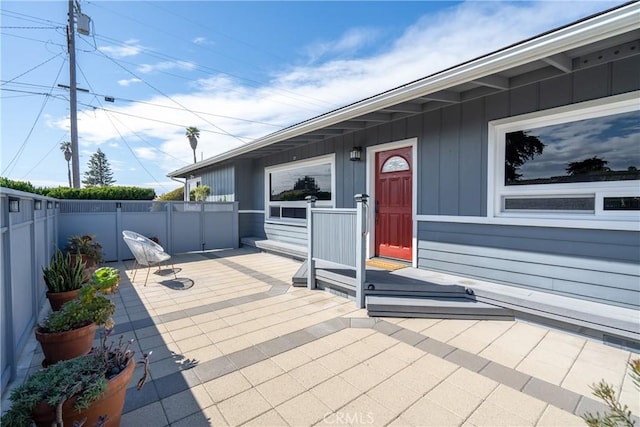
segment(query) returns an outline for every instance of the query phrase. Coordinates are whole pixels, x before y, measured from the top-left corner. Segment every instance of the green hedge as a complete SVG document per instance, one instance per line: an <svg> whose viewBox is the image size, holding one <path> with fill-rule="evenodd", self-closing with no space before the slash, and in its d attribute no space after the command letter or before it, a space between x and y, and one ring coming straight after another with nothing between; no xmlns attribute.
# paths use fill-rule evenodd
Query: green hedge
<svg viewBox="0 0 640 427"><path fill-rule="evenodd" d="M156 197L154 189L135 187L116 186L100 187L91 187L78 189L65 187L50 188L34 187L31 183L27 182L16 181L0 177L0 186L6 188L47 196L59 199L77 199L100 200L152 200Z"/></svg>
<svg viewBox="0 0 640 427"><path fill-rule="evenodd" d="M92 187L79 189L64 187L49 189L47 196L59 199L74 199L97 200L153 200L155 197L155 191L151 189L135 187L112 186L106 187Z"/></svg>
<svg viewBox="0 0 640 427"><path fill-rule="evenodd" d="M168 201L183 201L184 199L184 187L179 187L158 197L159 200Z"/></svg>
<svg viewBox="0 0 640 427"><path fill-rule="evenodd" d="M4 177L0 177L0 187L12 189L25 192L44 195L48 189L40 187L35 187L29 182L17 181L9 179Z"/></svg>

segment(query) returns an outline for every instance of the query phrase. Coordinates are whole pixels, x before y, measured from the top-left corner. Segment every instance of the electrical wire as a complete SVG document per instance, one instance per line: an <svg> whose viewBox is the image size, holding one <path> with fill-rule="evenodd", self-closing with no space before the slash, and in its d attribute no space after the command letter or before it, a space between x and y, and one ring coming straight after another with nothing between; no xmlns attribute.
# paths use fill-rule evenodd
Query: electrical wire
<svg viewBox="0 0 640 427"><path fill-rule="evenodd" d="M12 159L11 159L2 173L3 176L8 176L13 170L19 158L24 151L32 133L49 99L47 95L44 99L40 109L25 139ZM66 59L64 60L51 86L50 92L53 90L54 86L58 79L65 63L66 63Z"/></svg>
<svg viewBox="0 0 640 427"><path fill-rule="evenodd" d="M45 155L28 171L19 179L26 179L28 175L40 165L50 154L54 149L58 147L60 143L67 135L66 131L59 139Z"/></svg>
<svg viewBox="0 0 640 427"><path fill-rule="evenodd" d="M122 115L140 119L155 122L178 127L185 129L189 125L175 123L147 117L140 116L133 114L115 110L108 109L103 107L97 107L90 104L78 103L81 105L91 108L95 110L99 110L114 114ZM204 129L200 129L200 133L209 133L221 135L228 135L227 133ZM241 142L245 143L251 140L251 138L239 137L247 140Z"/></svg>
<svg viewBox="0 0 640 427"><path fill-rule="evenodd" d="M9 80L3 80L1 84L2 85L4 85L13 81L25 75L34 70L47 63L60 56L61 56L61 53L58 54L39 64L24 72L13 78Z"/></svg>
<svg viewBox="0 0 640 427"><path fill-rule="evenodd" d="M167 190L167 188L158 181L144 165L137 156L134 151L129 144L120 131L115 125L111 117L106 113L105 115L111 124L114 129L118 134L120 138L125 145L129 150L136 161L145 172L161 187ZM80 67L79 68L81 73L85 79L85 81L91 90L93 91L92 86L86 77L86 76ZM97 101L100 105L100 100L96 98Z"/></svg>
<svg viewBox="0 0 640 427"><path fill-rule="evenodd" d="M172 155L171 154L161 150L151 143L149 142L145 139L141 137L138 133L127 126L120 120L116 117L112 118L117 121L122 126L128 130L143 142L151 147L156 151L157 151L166 156L185 164L190 164L190 163L183 160Z"/></svg>
<svg viewBox="0 0 640 427"><path fill-rule="evenodd" d="M109 120L114 129L118 134L120 138L125 145L129 150L136 161L140 166L153 180L158 186L162 187L165 191L169 191L166 186L160 183L151 173L144 165L139 159L131 147L115 125L112 120L108 113L106 116Z"/></svg>
<svg viewBox="0 0 640 427"><path fill-rule="evenodd" d="M148 86L166 98L173 102L177 105L181 107L186 111L189 112L200 119L221 131L225 134L239 141L243 144L246 143L241 138L235 135L228 132L217 125L216 125L205 118L189 109L185 106L148 82L129 70L125 67L120 64L115 60L104 54L103 54L105 58L109 59L111 61L119 67L133 76L139 79Z"/></svg>

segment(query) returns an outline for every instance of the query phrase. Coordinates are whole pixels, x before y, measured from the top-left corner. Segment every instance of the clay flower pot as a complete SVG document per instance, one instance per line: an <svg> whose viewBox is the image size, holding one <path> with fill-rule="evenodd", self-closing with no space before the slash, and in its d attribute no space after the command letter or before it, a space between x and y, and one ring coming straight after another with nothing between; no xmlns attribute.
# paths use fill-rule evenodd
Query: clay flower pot
<svg viewBox="0 0 640 427"><path fill-rule="evenodd" d="M62 292L47 292L46 295L53 311L57 311L61 308L63 304L69 301L77 298L79 293L80 289L70 291Z"/></svg>
<svg viewBox="0 0 640 427"><path fill-rule="evenodd" d="M68 360L83 355L88 354L91 350L97 327L95 323L91 323L86 326L68 331L64 332L50 333L42 333L37 326L35 330L35 335L42 348L45 358L43 362L43 366L47 366L62 360Z"/></svg>
<svg viewBox="0 0 640 427"><path fill-rule="evenodd" d="M82 425L88 426L103 425L106 427L116 427L120 425L127 387L132 377L136 362L132 359L130 359L125 369L113 378L109 380L106 392L100 397L86 408L79 411L74 408L76 401L76 397L65 402L62 407L62 418L65 426L72 426L82 422L86 417L86 421ZM37 427L48 427L52 426L56 419L55 408L42 401L33 411L33 419ZM98 423L101 419L107 421L103 424Z"/></svg>

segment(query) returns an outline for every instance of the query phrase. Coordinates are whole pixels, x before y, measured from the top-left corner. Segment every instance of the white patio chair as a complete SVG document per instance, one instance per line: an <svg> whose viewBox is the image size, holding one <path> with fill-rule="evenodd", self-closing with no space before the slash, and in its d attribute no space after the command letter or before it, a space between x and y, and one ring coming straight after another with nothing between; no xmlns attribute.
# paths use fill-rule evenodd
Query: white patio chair
<svg viewBox="0 0 640 427"><path fill-rule="evenodd" d="M125 242L135 257L134 272L132 282L134 281L137 272L138 266L145 266L148 268L144 286L146 286L151 267L157 265L159 269L162 262L171 259L171 255L167 254L160 245L141 235L132 231L124 230L122 233ZM172 270L174 274L174 278L177 279L176 272L173 264L171 261Z"/></svg>

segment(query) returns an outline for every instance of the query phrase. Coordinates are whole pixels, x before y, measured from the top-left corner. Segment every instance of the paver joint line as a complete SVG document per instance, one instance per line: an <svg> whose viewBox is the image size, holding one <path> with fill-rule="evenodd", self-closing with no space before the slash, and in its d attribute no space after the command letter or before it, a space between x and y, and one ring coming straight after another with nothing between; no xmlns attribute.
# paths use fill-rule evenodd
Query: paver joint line
<svg viewBox="0 0 640 427"><path fill-rule="evenodd" d="M357 364L374 371L369 375L379 377L376 387L400 372L380 368L378 356L388 349L384 342L389 336L406 348L405 344L450 363L446 365L453 373L447 373L429 390L421 393L423 399L457 371L469 375L478 374L511 389L578 416L591 412L606 410L606 406L596 400L493 361L455 346L428 336L429 332L419 333L380 318L358 317L361 313L354 310L344 310L333 296L324 297L314 293L307 293L306 289L293 289L291 284L269 274L281 270L268 268L263 272L253 263L243 264L214 253L200 254L204 259L211 259L225 267L235 271L233 280L239 280L245 274L251 284L216 293L215 297L200 306L197 298L182 298L178 301L161 293L156 294L161 302L155 316L139 319L125 317L117 326L119 334L149 327L165 328L177 325L178 321L225 309L230 309L219 320L231 315L239 326L245 321L259 321L263 311L251 312L257 307L267 313L271 302L261 303L244 308L239 306L267 300L292 302L311 295L309 304L323 309L312 314L331 313L327 316L318 316L319 320L330 318L314 324L309 318L295 330L291 328L284 329L282 335L270 334L265 337L277 337L258 342L249 339L250 346L218 357L195 364L191 369L178 371L153 379L141 393L128 390L124 413L128 413L196 387L200 387L213 380L229 375L243 375L242 370L310 343L316 342L348 328L358 344L354 349L365 348ZM290 370L298 369L298 381L303 380L314 386L303 393L280 403L280 407L289 407L312 396L311 390L324 385L325 389L340 376L336 373L327 379L322 379L326 366L322 368L311 365L305 371L304 364L313 364L315 359L308 359L305 363ZM366 392L360 391L358 395L341 404L336 410L346 410L363 401ZM277 414L273 408L269 409L265 406L264 411L250 415L250 420L261 418L270 411ZM462 421L472 423L472 416L482 405L481 401ZM392 420L403 420L404 410L383 423L398 424ZM325 360L332 364L341 358L335 355ZM143 298L146 302L152 293L147 293ZM258 392L258 388L265 382L251 388ZM261 292L249 293L258 287ZM327 356L341 349L329 351ZM420 361L420 352L414 351ZM175 322L172 326L161 324ZM289 373L286 367L282 375ZM165 416L170 413L164 407ZM357 317L348 317L351 312ZM541 421L541 413L536 422ZM281 297L289 293L290 297ZM428 363L433 364L433 358Z"/></svg>

